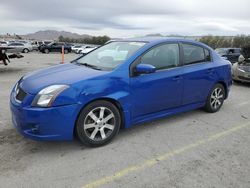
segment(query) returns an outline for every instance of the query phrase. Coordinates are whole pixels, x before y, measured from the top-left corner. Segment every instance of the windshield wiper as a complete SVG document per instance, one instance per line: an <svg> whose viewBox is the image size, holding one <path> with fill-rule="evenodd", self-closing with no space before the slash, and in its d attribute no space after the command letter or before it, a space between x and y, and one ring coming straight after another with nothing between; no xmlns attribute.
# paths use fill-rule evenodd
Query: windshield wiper
<svg viewBox="0 0 250 188"><path fill-rule="evenodd" d="M81 63L77 61L73 61L78 65L81 65L92 68L92 69L99 70L103 70L97 66L91 64L85 63Z"/></svg>
<svg viewBox="0 0 250 188"><path fill-rule="evenodd" d="M97 66L90 64L86 63L82 63L83 66L84 64L84 66L92 68L96 70L100 70L102 69Z"/></svg>

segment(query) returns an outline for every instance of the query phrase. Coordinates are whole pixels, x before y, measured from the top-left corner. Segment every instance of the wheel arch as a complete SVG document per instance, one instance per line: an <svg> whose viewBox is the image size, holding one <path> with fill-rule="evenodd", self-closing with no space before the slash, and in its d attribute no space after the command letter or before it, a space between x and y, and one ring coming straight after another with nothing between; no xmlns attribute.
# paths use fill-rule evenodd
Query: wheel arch
<svg viewBox="0 0 250 188"><path fill-rule="evenodd" d="M120 102L117 100L113 98L105 97L100 97L102 98L94 99L89 101L85 104L82 107L79 111L75 120L74 127L74 129L73 133L75 138L76 136L76 124L79 117L81 113L87 105L88 105L94 102L104 100L109 102L116 106L117 110L118 109L121 116L121 125L120 129L126 128L125 127L125 117L124 110Z"/></svg>
<svg viewBox="0 0 250 188"><path fill-rule="evenodd" d="M220 84L224 87L225 93L225 99L227 99L228 95L228 88L225 82L223 81L219 81L215 84Z"/></svg>

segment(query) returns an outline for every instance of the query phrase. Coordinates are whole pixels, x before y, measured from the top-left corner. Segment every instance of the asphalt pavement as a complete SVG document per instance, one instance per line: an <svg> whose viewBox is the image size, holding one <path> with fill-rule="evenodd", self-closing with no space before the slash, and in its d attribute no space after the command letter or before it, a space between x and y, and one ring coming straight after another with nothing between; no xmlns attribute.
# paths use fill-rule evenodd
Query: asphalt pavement
<svg viewBox="0 0 250 188"><path fill-rule="evenodd" d="M14 60L6 67L0 63L0 187L29 187L33 188L40 187L54 188L81 187L102 187L113 188L152 187L201 188L225 188L250 188L250 85L242 84L233 84L229 98L218 113L207 113L199 109L170 117L136 126L130 129L122 130L112 142L104 147L94 148L85 147L77 140L70 142L39 142L30 140L18 134L12 125L9 107L9 94L16 81L23 75L34 70L59 64L61 60L61 54L48 54L28 53L24 58ZM79 56L71 53L65 55L65 61L69 61Z"/></svg>

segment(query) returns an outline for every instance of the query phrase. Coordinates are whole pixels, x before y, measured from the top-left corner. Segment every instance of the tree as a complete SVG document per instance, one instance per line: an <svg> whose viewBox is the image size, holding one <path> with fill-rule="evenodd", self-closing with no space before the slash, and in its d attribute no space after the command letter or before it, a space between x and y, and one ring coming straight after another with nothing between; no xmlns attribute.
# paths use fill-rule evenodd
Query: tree
<svg viewBox="0 0 250 188"><path fill-rule="evenodd" d="M215 49L215 48L219 48L236 47L240 48L244 46L250 45L250 35L239 35L230 37L220 36L214 36L210 35L208 36L204 36L199 39L200 42L202 42Z"/></svg>
<svg viewBox="0 0 250 188"><path fill-rule="evenodd" d="M84 38L81 38L77 39L71 38L60 36L58 38L59 42L75 43L82 43L91 44L102 45L106 43L106 42L110 40L110 37L109 37L105 35L103 36L96 36Z"/></svg>

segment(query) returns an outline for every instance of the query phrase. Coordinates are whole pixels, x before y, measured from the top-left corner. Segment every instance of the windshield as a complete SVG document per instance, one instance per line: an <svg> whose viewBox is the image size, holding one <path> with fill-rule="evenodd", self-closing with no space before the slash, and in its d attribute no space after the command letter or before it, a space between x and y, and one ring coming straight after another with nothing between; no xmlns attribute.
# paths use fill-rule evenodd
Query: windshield
<svg viewBox="0 0 250 188"><path fill-rule="evenodd" d="M223 48L219 48L214 50L220 55L226 55L227 53L227 49Z"/></svg>
<svg viewBox="0 0 250 188"><path fill-rule="evenodd" d="M144 42L112 42L99 48L88 54L77 60L77 63L85 65L87 64L93 67L93 66L99 68L97 69L106 70L112 70L116 67L121 64L126 60L145 44Z"/></svg>

